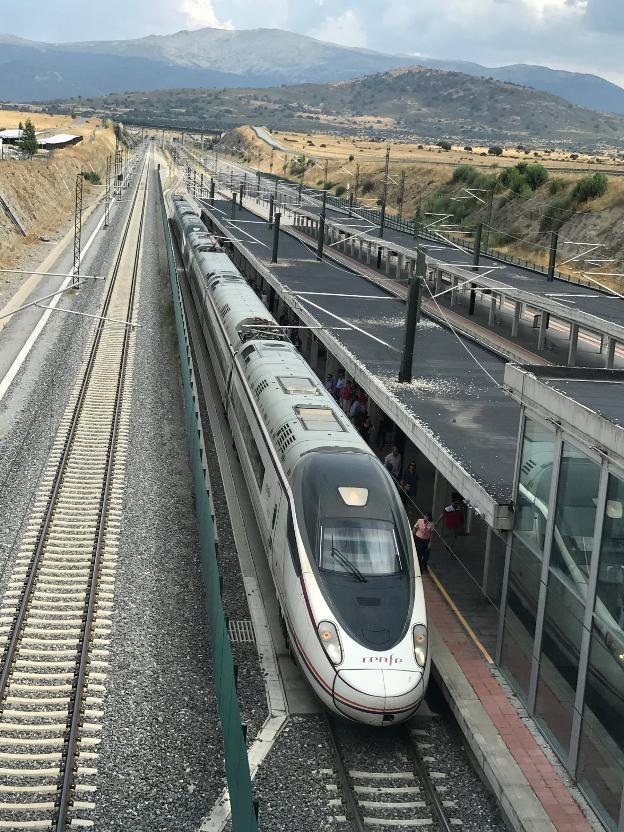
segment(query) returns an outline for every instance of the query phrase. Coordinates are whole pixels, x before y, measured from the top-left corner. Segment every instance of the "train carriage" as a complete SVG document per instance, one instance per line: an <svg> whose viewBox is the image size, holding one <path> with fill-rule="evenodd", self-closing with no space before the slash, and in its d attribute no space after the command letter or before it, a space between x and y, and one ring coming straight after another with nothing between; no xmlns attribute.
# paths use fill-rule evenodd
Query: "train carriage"
<svg viewBox="0 0 624 832"><path fill-rule="evenodd" d="M377 725L394 724L412 716L425 695L430 663L425 606L420 574L408 520L391 477L314 374L185 199L174 198L173 226L190 280L194 300L268 556L286 632L294 656L318 696L330 708L354 720Z"/></svg>

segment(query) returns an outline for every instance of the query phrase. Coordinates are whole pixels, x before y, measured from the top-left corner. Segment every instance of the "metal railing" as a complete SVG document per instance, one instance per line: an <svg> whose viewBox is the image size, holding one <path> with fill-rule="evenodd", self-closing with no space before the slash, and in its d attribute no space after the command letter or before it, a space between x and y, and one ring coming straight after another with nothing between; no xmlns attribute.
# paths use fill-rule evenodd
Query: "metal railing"
<svg viewBox="0 0 624 832"><path fill-rule="evenodd" d="M206 467L206 459L190 344L173 250L173 245L161 182L158 177L163 223L171 283L180 361L188 446L193 478L200 545L200 557L211 636L213 679L222 733L226 773L232 816L232 832L258 832L257 809L253 796L245 732L242 724L237 691L234 662L229 638L227 622L222 602L223 577L219 574L214 516L211 506Z"/></svg>
<svg viewBox="0 0 624 832"><path fill-rule="evenodd" d="M527 259L516 257L487 246L481 246L481 257L489 257L498 261L508 263L535 273L544 275L548 275L548 267ZM369 208L356 204L350 205L349 200L328 194L326 206L346 211L357 211L358 215L378 225L381 219L381 209ZM431 242L443 243L445 239L456 245L460 246L470 253L474 253L474 248L461 236L444 233L443 237L428 233L421 228L418 232L418 239L425 239ZM413 235L414 231L414 223L390 214L386 213L384 219L385 227L405 233ZM556 278L567 282L590 287L595 291L600 292L600 288L590 281L577 277L576 279L570 274L555 270L554 274ZM262 172L262 176L290 187L297 187L298 183L294 180L287 179L276 174ZM321 199L323 190L313 188L306 184L304 188L306 193L315 192L316 198ZM235 164L248 170L256 176L257 169L237 159ZM222 160L227 163L227 159Z"/></svg>

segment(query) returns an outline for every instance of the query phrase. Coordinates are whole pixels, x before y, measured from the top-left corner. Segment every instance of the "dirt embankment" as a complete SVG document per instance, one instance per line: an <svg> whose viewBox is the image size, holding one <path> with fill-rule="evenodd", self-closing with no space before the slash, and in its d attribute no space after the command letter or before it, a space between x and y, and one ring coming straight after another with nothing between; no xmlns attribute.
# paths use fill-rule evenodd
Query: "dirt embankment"
<svg viewBox="0 0 624 832"><path fill-rule="evenodd" d="M107 157L114 152L115 138L111 128L102 126L100 120L79 121L67 118L0 110L0 125L3 129L15 127L27 118L31 117L37 130L49 130L50 134L61 133L80 134L84 138L80 144L56 150L50 156L42 153L30 160L3 159L0 163L0 191L25 227L28 235L22 236L5 212L0 209L0 268L31 267L47 253L45 241L59 240L73 221L74 212L76 175L81 171L98 173L102 180L102 185L94 185L85 180L83 184L83 211L103 193ZM6 290L14 278L10 275L0 275L0 289Z"/></svg>

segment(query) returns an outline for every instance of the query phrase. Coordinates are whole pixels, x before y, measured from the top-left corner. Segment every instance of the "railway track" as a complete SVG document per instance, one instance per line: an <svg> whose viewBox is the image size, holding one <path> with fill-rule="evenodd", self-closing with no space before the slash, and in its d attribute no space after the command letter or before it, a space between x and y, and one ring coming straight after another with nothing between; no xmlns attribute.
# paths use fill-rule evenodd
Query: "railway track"
<svg viewBox="0 0 624 832"><path fill-rule="evenodd" d="M53 444L0 612L0 829L64 830L91 827L98 747L104 699L118 538L120 526L135 338L134 328L118 322L134 320L150 157L145 158L101 312L109 321L99 320Z"/></svg>
<svg viewBox="0 0 624 832"><path fill-rule="evenodd" d="M391 829L408 831L422 828L434 832L450 832L461 827L463 821L457 816L456 803L447 793L446 773L437 766L432 744L428 742L427 720L411 721L410 727L372 731L363 727L340 721L326 712L331 742L335 757L335 767L321 772L337 826L342 832L369 832Z"/></svg>

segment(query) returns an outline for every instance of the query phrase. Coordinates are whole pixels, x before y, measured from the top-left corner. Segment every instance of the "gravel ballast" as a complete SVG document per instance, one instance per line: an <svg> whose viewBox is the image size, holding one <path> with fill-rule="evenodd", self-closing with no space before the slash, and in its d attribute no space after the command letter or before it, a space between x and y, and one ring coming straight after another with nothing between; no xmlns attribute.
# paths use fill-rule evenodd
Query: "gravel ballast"
<svg viewBox="0 0 624 832"><path fill-rule="evenodd" d="M110 659L96 801L96 829L106 832L196 830L223 788L222 749L212 682L208 624L198 554L198 539L188 455L170 288L163 247L161 211L156 198L155 172L150 178L150 197L146 216L138 318L142 326L137 340L126 490L119 547Z"/></svg>

